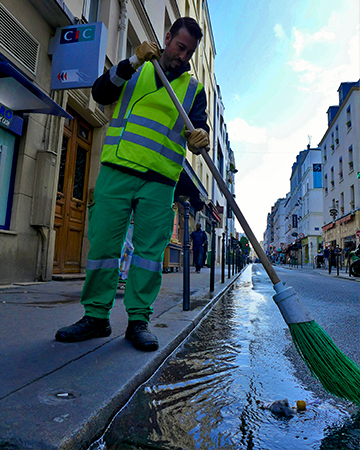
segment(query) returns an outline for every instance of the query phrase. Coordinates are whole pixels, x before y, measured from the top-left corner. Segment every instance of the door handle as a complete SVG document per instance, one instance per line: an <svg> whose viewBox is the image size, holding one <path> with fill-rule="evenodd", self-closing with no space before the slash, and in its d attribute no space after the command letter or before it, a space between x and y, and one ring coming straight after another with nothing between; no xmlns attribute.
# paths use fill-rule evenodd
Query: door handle
<svg viewBox="0 0 360 450"><path fill-rule="evenodd" d="M82 204L80 202L76 202L76 206L77 208L81 207Z"/></svg>

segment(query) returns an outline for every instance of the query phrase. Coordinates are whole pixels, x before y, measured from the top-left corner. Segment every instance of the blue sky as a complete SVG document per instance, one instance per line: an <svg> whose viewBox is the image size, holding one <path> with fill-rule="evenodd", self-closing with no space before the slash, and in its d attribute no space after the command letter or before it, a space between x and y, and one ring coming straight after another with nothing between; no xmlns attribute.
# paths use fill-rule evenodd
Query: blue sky
<svg viewBox="0 0 360 450"><path fill-rule="evenodd" d="M208 0L210 14L216 50L215 65L215 75L221 90L231 146L235 154L238 172L236 176L236 199L244 215L259 241L263 239L267 214L278 198L285 197L290 188L291 167L298 153L305 149L311 136L311 147L317 147L327 128L327 110L329 106L338 104L338 88L341 82L356 81L360 78L359 51L359 0L274 0L270 1L232 0Z"/></svg>

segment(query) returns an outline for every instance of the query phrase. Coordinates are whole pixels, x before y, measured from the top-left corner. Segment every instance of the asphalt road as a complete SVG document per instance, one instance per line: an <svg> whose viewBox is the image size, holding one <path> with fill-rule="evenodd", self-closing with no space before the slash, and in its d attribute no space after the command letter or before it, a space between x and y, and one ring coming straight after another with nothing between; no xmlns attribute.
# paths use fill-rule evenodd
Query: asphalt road
<svg viewBox="0 0 360 450"><path fill-rule="evenodd" d="M312 314L317 323L325 329L339 348L358 364L360 364L360 285L349 280L340 278L322 276L310 269L293 270L278 268L277 272L281 280L287 284L293 287Z"/></svg>

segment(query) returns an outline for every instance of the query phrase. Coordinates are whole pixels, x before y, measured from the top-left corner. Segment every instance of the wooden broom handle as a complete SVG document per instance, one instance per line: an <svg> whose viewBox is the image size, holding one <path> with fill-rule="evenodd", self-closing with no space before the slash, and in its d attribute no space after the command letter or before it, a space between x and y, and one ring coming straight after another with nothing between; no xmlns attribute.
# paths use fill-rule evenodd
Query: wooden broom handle
<svg viewBox="0 0 360 450"><path fill-rule="evenodd" d="M203 148L200 149L201 154L215 179L222 193L223 193L246 235L260 260L262 264L273 284L278 284L280 280L273 267L251 229L237 204L232 194L227 187L222 177L213 162L207 151ZM190 131L195 130L187 114L172 88L159 63L155 58L152 62L158 75L185 124L186 128Z"/></svg>

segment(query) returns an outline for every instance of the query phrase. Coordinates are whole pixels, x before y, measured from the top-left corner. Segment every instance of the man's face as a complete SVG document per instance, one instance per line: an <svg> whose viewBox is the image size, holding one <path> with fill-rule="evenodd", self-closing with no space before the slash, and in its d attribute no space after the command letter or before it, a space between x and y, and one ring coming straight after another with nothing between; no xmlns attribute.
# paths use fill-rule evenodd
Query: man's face
<svg viewBox="0 0 360 450"><path fill-rule="evenodd" d="M165 39L165 49L161 57L160 61L165 70L178 71L182 67L188 63L196 49L198 45L199 41L190 35L186 28L182 27L179 31L177 35L173 38L170 32L167 33Z"/></svg>

